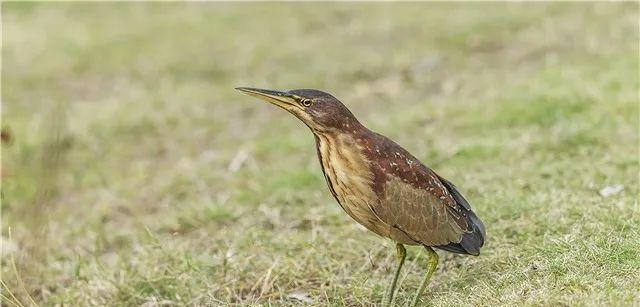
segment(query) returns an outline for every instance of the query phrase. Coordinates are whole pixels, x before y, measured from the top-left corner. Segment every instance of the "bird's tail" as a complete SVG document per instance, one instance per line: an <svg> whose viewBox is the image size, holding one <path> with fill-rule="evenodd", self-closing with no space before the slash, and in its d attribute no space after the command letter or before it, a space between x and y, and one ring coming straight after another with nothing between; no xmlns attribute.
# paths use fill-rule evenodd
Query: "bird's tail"
<svg viewBox="0 0 640 307"><path fill-rule="evenodd" d="M472 210L469 204L466 200L452 183L441 177L440 178L441 180L456 201L463 209L466 214L468 223L471 225L471 231L462 235L462 240L458 243L451 243L446 245L434 246L437 248L456 253L464 254L468 254L476 256L480 254L480 249L484 244L486 235L485 226Z"/></svg>
<svg viewBox="0 0 640 307"><path fill-rule="evenodd" d="M486 235L485 230L483 223L479 220L473 211L468 211L469 215L468 216L472 226L472 231L468 233L463 234L460 243L451 243L447 245L434 246L437 248L456 253L464 254L468 254L476 256L480 254L480 249L484 243L484 239Z"/></svg>

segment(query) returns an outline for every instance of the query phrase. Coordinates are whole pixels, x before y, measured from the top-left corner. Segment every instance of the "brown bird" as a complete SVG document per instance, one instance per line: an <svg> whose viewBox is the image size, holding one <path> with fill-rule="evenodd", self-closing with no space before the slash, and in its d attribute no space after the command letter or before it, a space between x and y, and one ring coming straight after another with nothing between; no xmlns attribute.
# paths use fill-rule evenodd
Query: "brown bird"
<svg viewBox="0 0 640 307"><path fill-rule="evenodd" d="M421 296L438 264L438 256L432 247L460 254L478 255L485 239L485 227L473 211L467 201L453 184L428 168L406 150L386 137L367 129L356 118L340 101L328 93L311 89L299 89L286 92L243 87L238 90L276 105L290 112L308 126L315 137L317 152L323 172L331 193L345 212L356 221L371 231L396 242L398 265L384 302L387 306L392 304L397 280L406 256L404 245L420 245L426 248L429 258L427 272L413 300L413 306L417 306Z"/></svg>

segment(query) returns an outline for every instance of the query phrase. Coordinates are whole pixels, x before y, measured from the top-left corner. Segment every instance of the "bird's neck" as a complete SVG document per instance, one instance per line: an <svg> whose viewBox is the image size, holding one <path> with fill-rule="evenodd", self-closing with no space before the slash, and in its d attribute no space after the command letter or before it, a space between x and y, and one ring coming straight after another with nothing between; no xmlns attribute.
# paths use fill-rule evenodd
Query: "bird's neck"
<svg viewBox="0 0 640 307"><path fill-rule="evenodd" d="M373 188L374 175L371 170L369 161L365 153L364 148L368 142L367 135L357 130L329 133L315 133L318 157L326 180L331 192L340 205L348 214L362 225L380 235L384 233L382 229L378 229L375 216L371 214L368 204L375 202L376 194Z"/></svg>
<svg viewBox="0 0 640 307"><path fill-rule="evenodd" d="M351 127L351 130L328 131L321 132L319 131L314 131L318 156L322 167L329 182L335 184L346 180L344 176L355 178L356 177L362 177L368 181L373 177L368 168L369 162L364 150L369 142L367 130L361 124L357 127Z"/></svg>
<svg viewBox="0 0 640 307"><path fill-rule="evenodd" d="M354 118L353 120L343 121L338 125L331 127L317 127L309 126L316 137L319 136L323 136L326 138L334 139L343 138L341 139L350 138L357 139L367 135L368 129L358 121Z"/></svg>

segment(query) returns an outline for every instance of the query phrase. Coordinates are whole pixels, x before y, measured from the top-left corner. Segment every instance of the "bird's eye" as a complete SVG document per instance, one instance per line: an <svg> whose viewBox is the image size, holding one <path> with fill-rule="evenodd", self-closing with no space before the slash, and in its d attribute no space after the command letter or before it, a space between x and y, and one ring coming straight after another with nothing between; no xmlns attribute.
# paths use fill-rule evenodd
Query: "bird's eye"
<svg viewBox="0 0 640 307"><path fill-rule="evenodd" d="M301 99L301 104L306 107L307 107L311 106L312 102L310 99L303 99L302 101Z"/></svg>

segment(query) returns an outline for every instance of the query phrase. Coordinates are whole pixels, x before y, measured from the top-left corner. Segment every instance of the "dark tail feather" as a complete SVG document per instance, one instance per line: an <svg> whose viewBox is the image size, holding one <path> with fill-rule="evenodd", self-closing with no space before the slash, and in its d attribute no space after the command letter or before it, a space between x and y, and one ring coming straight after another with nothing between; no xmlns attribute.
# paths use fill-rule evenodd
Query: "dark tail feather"
<svg viewBox="0 0 640 307"><path fill-rule="evenodd" d="M471 209L470 205L453 184L440 176L440 179L452 195L458 204L462 206L472 227L472 231L468 233L463 234L461 241L458 243L451 243L447 245L434 246L437 248L456 253L474 255L476 256L480 254L480 249L483 245L486 234L485 228L482 222Z"/></svg>
<svg viewBox="0 0 640 307"><path fill-rule="evenodd" d="M455 253L464 254L468 254L476 256L480 254L480 249L484 243L485 233L485 229L483 224L472 211L468 211L468 216L473 228L472 227L472 232L463 234L461 241L458 243L451 243L447 245L434 246L437 248Z"/></svg>

